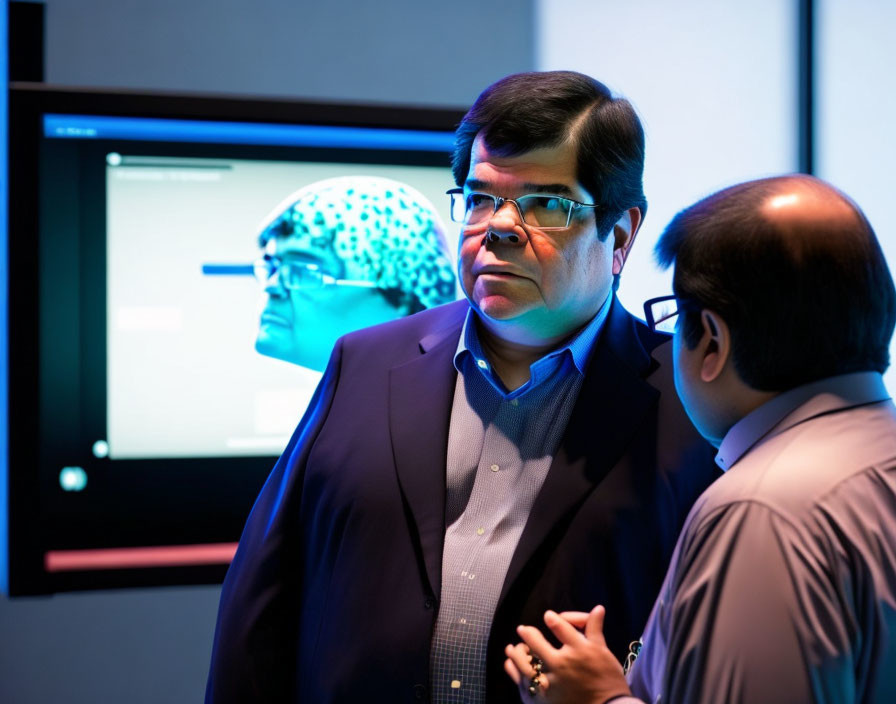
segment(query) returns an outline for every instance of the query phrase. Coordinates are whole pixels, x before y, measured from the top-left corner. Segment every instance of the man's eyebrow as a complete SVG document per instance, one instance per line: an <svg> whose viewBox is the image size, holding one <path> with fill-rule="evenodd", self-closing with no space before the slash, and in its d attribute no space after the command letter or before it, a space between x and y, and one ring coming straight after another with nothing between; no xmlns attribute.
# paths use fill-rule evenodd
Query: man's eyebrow
<svg viewBox="0 0 896 704"><path fill-rule="evenodd" d="M521 186L528 192L537 193L547 193L559 195L572 196L574 191L567 185L558 183L552 184L538 184L526 183Z"/></svg>
<svg viewBox="0 0 896 704"><path fill-rule="evenodd" d="M574 191L567 185L560 183L543 184L527 183L520 184L520 190L526 193L547 193L571 197L574 197ZM470 178L465 181L464 187L470 189L488 192L490 185L486 182L479 179Z"/></svg>

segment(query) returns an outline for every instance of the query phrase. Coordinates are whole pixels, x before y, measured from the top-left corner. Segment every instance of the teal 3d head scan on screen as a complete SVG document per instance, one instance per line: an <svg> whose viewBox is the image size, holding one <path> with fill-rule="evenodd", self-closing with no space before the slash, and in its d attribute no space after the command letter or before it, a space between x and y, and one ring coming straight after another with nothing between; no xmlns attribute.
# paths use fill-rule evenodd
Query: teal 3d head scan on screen
<svg viewBox="0 0 896 704"><path fill-rule="evenodd" d="M285 198L261 224L257 240L262 253L252 269L265 290L266 298L255 345L257 352L323 372L336 339L346 333L454 300L457 293L452 254L446 242L445 227L434 205L411 185L382 177L354 175L326 179L308 184Z"/></svg>

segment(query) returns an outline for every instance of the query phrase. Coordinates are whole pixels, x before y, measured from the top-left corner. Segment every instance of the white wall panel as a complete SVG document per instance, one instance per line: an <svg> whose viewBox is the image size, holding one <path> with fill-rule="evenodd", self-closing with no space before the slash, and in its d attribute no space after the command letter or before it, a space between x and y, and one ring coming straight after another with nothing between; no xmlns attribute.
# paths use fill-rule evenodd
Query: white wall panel
<svg viewBox="0 0 896 704"><path fill-rule="evenodd" d="M651 253L659 233L677 211L713 190L741 180L797 170L797 9L795 0L755 0L749 3L709 0L670 3L659 0L539 0L536 4L536 65L540 70L569 69L590 74L632 101L642 118L647 138L645 189L649 204L648 216L622 278L619 297L629 310L640 315L642 300L671 291L671 275L658 273Z"/></svg>
<svg viewBox="0 0 896 704"><path fill-rule="evenodd" d="M843 189L862 207L880 239L892 271L896 261L896 181L892 175L896 158L896 43L893 38L896 27L896 4L890 0L817 0L816 21L816 112L816 158L818 175ZM896 368L885 375L889 390L896 393ZM891 348L891 359L896 360L896 343Z"/></svg>

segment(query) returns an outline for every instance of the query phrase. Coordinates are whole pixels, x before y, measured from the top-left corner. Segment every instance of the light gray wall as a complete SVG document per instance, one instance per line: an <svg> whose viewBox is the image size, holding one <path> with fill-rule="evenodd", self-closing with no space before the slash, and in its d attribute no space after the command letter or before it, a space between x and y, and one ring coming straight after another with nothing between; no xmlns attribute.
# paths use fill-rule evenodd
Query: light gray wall
<svg viewBox="0 0 896 704"><path fill-rule="evenodd" d="M6 704L157 704L202 702L220 588L207 586L104 592L86 592L38 598L21 598L10 601L0 598L0 700Z"/></svg>
<svg viewBox="0 0 896 704"><path fill-rule="evenodd" d="M485 85L506 74L534 68L532 0L455 0L435 3L418 0L318 0L46 0L46 80L60 84L430 105L467 106ZM10 601L0 598L0 701L11 704L119 704L193 703L202 699L219 592L218 586L70 594Z"/></svg>
<svg viewBox="0 0 896 704"><path fill-rule="evenodd" d="M254 94L296 96L330 99L467 106L484 86L507 73L533 68L532 0L380 0L376 2L357 0L47 0L47 81L55 83Z"/></svg>

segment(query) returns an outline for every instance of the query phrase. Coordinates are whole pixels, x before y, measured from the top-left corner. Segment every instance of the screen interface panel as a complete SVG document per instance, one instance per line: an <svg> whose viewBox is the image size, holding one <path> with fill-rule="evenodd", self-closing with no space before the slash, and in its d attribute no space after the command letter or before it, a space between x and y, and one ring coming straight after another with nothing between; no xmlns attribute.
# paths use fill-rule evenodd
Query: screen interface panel
<svg viewBox="0 0 896 704"><path fill-rule="evenodd" d="M52 577L49 590L161 583L186 583L221 579L254 498L306 409L337 335L457 298L455 253L459 228L450 222L447 189L454 185L450 168L453 131L128 117L49 112L43 115L37 153L37 275L33 293L38 342L35 455L39 476L38 503L28 517L28 554L40 554L42 572ZM176 576L133 576L145 568L181 570Z"/></svg>

